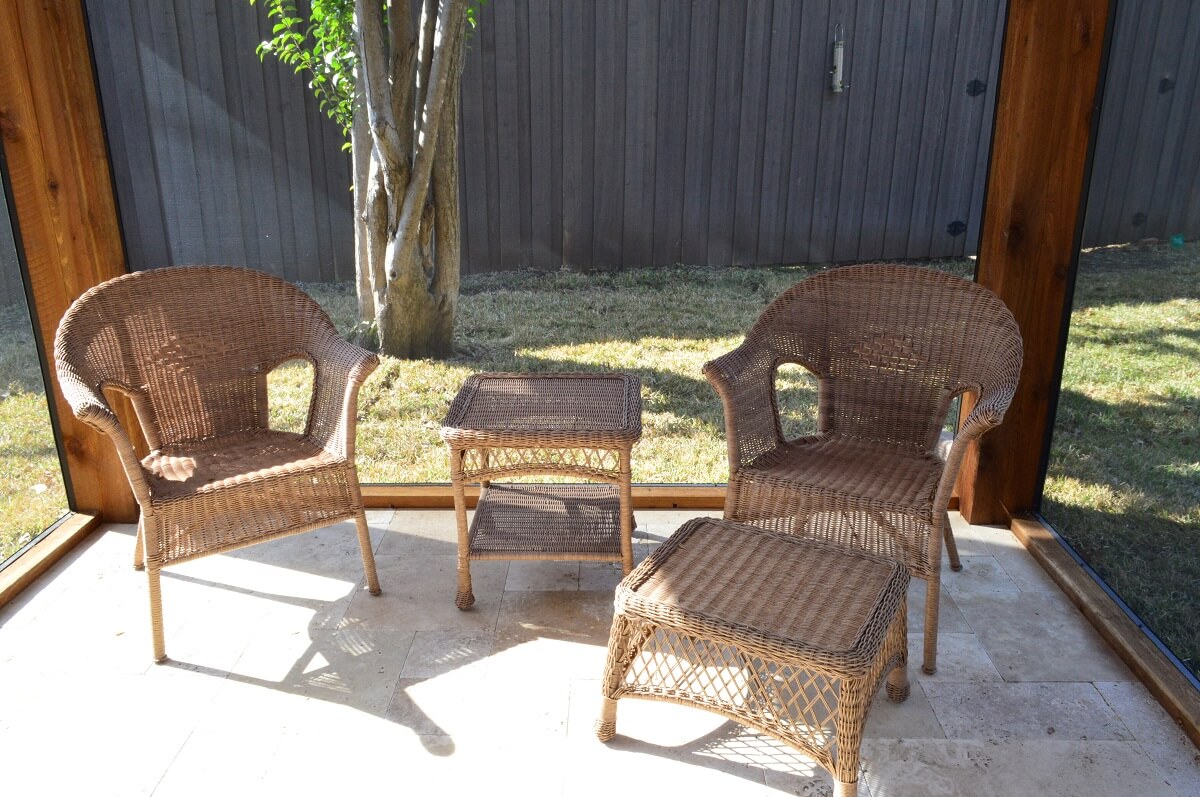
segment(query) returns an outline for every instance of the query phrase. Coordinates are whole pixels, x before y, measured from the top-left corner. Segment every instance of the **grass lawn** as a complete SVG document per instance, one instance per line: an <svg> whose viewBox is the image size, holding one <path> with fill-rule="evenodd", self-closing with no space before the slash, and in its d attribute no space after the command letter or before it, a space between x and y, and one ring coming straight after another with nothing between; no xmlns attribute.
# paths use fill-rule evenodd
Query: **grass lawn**
<svg viewBox="0 0 1200 797"><path fill-rule="evenodd" d="M0 563L64 514L68 507L34 342L25 307L20 305L0 309Z"/></svg>
<svg viewBox="0 0 1200 797"><path fill-rule="evenodd" d="M1200 543L1200 253L1192 243L1189 250L1120 248L1092 251L1081 262L1042 514L1194 673L1200 671Z"/></svg>
<svg viewBox="0 0 1200 797"><path fill-rule="evenodd" d="M802 268L746 269L679 268L588 274L570 272L501 274L464 278L457 335L458 355L445 362L404 362L386 358L364 387L359 400L358 465L364 482L447 482L449 457L437 431L449 403L467 375L480 371L626 370L640 376L645 407L643 441L633 450L635 483L719 483L728 475L720 402L699 371L705 361L732 348L771 299L811 270ZM1088 252L1082 262L1043 513L1191 668L1200 663L1200 625L1191 613L1200 596L1200 463L1198 459L1200 390L1200 251L1124 247ZM4 334L0 348L0 386L10 385L0 403L4 479L0 486L0 557L55 518L64 504L35 361L12 354L14 335ZM303 428L309 368L296 366L277 369L270 383L273 424L286 428ZM814 394L807 376L792 370L781 379L781 399L792 434L809 427L813 420ZM305 285L344 331L354 323L355 301L351 285ZM949 261L935 265L968 276L971 263ZM15 327L15 318L0 315L5 330Z"/></svg>

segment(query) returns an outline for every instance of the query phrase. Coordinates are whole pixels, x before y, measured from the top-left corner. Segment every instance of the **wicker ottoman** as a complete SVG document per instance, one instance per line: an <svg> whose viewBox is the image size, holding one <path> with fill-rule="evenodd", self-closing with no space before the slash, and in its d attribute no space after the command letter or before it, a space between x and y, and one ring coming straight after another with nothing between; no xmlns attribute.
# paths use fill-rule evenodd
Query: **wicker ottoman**
<svg viewBox="0 0 1200 797"><path fill-rule="evenodd" d="M907 699L906 592L910 577L904 567L889 559L796 536L702 517L688 522L622 581L616 592L615 612L603 682L603 707L596 734L605 742L615 735L617 699L628 696L672 701L708 709L763 732L805 752L834 775L836 795L856 795L861 737L871 700L886 675L888 697L896 703Z"/></svg>

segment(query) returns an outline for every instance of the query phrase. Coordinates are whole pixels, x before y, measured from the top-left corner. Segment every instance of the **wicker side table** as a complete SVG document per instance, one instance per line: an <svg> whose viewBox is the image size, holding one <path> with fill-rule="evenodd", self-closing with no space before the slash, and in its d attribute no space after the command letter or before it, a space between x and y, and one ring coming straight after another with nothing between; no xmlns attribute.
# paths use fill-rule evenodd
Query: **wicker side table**
<svg viewBox="0 0 1200 797"><path fill-rule="evenodd" d="M628 696L670 701L709 709L774 737L811 756L834 776L836 796L856 795L862 733L871 699L886 675L888 698L899 703L908 697L905 602L909 575L902 565L880 556L727 521L703 518L687 522L619 585L603 683L603 707L596 734L605 742L615 734L617 699Z"/></svg>
<svg viewBox="0 0 1200 797"><path fill-rule="evenodd" d="M474 603L470 572L471 560L513 559L621 561L626 575L633 569L630 449L641 437L641 385L635 376L617 373L488 373L469 376L453 401L440 431L450 450L452 480L458 526L458 583L455 605L464 610ZM544 484L491 484L491 480L530 475L573 477L599 483ZM475 482L483 487L472 524L468 528L464 484Z"/></svg>

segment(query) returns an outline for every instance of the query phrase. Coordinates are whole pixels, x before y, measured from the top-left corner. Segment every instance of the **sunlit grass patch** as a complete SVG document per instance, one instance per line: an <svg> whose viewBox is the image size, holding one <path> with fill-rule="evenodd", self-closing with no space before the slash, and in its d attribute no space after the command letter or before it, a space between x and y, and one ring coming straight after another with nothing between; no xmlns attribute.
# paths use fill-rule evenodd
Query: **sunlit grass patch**
<svg viewBox="0 0 1200 797"><path fill-rule="evenodd" d="M1088 562L1191 669L1200 668L1200 623L1192 607L1200 604L1200 416L1200 253L1162 249L1144 252L1129 247L1086 254L1081 262L1042 513Z"/></svg>

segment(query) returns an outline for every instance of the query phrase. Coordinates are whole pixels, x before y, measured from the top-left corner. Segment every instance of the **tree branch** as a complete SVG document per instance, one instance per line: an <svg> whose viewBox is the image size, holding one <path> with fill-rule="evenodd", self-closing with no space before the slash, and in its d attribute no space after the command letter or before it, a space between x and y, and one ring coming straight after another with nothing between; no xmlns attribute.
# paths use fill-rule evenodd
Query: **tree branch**
<svg viewBox="0 0 1200 797"><path fill-rule="evenodd" d="M374 0L355 0L355 13L358 24L356 32L360 58L360 80L364 81L364 94L374 149L383 163L385 179L396 174L403 152L390 103L391 89L385 69L387 55L384 34L382 4Z"/></svg>
<svg viewBox="0 0 1200 797"><path fill-rule="evenodd" d="M430 88L422 110L423 122L414 160L412 178L408 186L399 220L399 229L405 237L404 249L416 245L415 234L409 240L410 231L416 233L419 228L419 220L428 195L429 183L442 125L442 112L451 86L456 85L461 69L461 56L464 46L467 0L441 0L438 16L439 27L430 70ZM451 131L449 135L456 135L457 131Z"/></svg>
<svg viewBox="0 0 1200 797"><path fill-rule="evenodd" d="M405 155L412 152L415 140L414 82L417 63L417 42L408 0L392 0L388 16L388 25L390 60L391 110L397 126L400 146ZM408 171L406 164L401 183L407 185Z"/></svg>
<svg viewBox="0 0 1200 797"><path fill-rule="evenodd" d="M358 307L361 322L370 323L375 319L377 311L374 291L370 236L367 209L371 155L372 149L370 132L366 117L361 85L356 85L351 132L351 150L353 169L354 235Z"/></svg>
<svg viewBox="0 0 1200 797"><path fill-rule="evenodd" d="M416 77L417 96L416 101L416 109L423 109L427 98L436 29L438 0L423 0L421 18L419 71ZM424 127L424 122L414 108L414 117L419 127Z"/></svg>
<svg viewBox="0 0 1200 797"><path fill-rule="evenodd" d="M435 214L434 253L435 268L429 291L442 303L450 303L449 315L452 319L459 291L461 256L458 151L457 131L459 114L459 102L449 100L444 106L440 127L450 132L441 140L435 157L430 187ZM452 338L452 330L447 334Z"/></svg>

